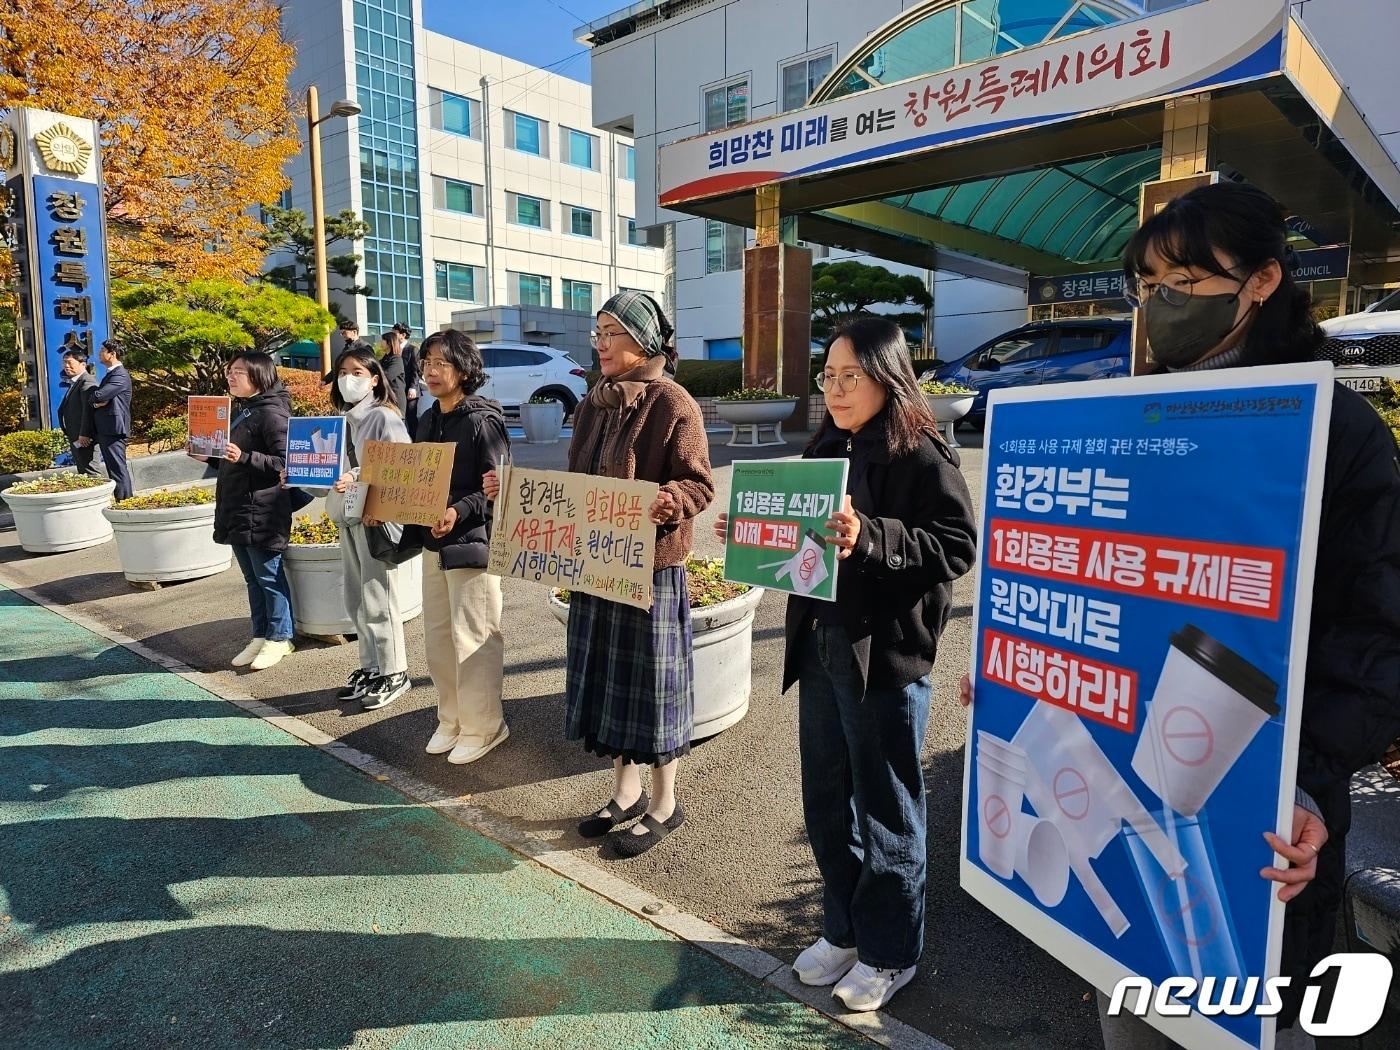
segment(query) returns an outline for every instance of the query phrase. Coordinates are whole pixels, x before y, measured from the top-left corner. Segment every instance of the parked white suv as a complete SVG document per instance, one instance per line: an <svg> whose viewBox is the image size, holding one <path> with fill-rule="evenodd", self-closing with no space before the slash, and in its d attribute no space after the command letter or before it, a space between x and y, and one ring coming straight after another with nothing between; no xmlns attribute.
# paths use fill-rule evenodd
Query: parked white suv
<svg viewBox="0 0 1400 1050"><path fill-rule="evenodd" d="M499 401L504 408L514 413L534 395L554 396L563 403L566 417L571 415L587 393L586 372L575 360L562 351L551 347L511 342L496 342L480 345L488 380L479 392L481 396Z"/></svg>
<svg viewBox="0 0 1400 1050"><path fill-rule="evenodd" d="M1337 379L1345 385L1361 392L1371 392L1381 389L1381 378L1400 380L1400 293L1395 293L1375 304L1365 312L1336 317L1320 323L1327 337L1321 354L1335 365Z"/></svg>

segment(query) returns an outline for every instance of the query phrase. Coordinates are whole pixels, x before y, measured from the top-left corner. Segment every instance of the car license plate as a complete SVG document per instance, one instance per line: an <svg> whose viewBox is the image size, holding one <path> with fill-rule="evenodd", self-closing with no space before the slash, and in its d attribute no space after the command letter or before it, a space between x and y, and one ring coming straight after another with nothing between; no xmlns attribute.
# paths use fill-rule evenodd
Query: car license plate
<svg viewBox="0 0 1400 1050"><path fill-rule="evenodd" d="M1340 382L1345 386L1359 392L1379 392L1382 388L1382 378L1377 376L1340 378Z"/></svg>

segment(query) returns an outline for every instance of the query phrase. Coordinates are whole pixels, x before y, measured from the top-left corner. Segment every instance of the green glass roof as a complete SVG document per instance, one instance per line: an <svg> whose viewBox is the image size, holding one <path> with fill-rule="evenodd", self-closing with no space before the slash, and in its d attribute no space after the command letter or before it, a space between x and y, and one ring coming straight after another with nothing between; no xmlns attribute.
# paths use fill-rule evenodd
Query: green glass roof
<svg viewBox="0 0 1400 1050"><path fill-rule="evenodd" d="M1001 55L1140 15L1143 11L1142 0L931 0L923 6L906 12L871 36L851 57L845 60L815 93L812 101L823 101Z"/></svg>
<svg viewBox="0 0 1400 1050"><path fill-rule="evenodd" d="M1079 264L1115 261L1137 224L1139 188L1143 182L1159 177L1161 149L1154 147L1146 150L1091 159L886 198L885 204L963 226Z"/></svg>

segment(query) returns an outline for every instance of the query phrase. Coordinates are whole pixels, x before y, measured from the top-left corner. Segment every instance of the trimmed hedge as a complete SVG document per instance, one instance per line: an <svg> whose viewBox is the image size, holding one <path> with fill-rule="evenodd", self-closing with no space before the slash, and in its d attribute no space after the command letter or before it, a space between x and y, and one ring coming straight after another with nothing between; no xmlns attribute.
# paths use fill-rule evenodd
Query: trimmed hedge
<svg viewBox="0 0 1400 1050"><path fill-rule="evenodd" d="M0 434L8 434L19 430L23 424L25 411L24 396L22 392L17 390L0 391Z"/></svg>
<svg viewBox="0 0 1400 1050"><path fill-rule="evenodd" d="M61 430L22 430L0 436L0 474L10 474L41 470L51 467L56 457L68 451L68 443Z"/></svg>
<svg viewBox="0 0 1400 1050"><path fill-rule="evenodd" d="M717 361L688 359L681 359L677 364L676 381L694 397L716 397L742 388L742 360L721 360Z"/></svg>

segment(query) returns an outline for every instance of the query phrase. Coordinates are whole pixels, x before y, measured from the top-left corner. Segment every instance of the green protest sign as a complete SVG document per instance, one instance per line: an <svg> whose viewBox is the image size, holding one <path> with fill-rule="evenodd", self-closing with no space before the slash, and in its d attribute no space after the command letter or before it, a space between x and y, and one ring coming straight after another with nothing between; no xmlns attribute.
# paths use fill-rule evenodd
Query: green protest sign
<svg viewBox="0 0 1400 1050"><path fill-rule="evenodd" d="M849 462L843 458L772 462L735 462L733 468L725 562L725 579L828 601L836 600L836 548L825 541L826 523L843 504Z"/></svg>

